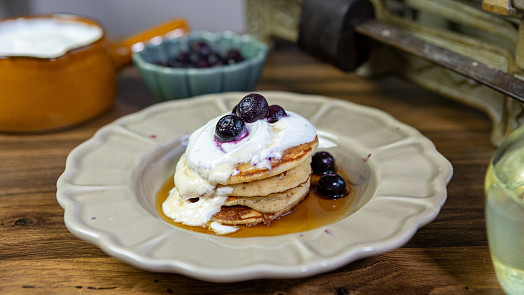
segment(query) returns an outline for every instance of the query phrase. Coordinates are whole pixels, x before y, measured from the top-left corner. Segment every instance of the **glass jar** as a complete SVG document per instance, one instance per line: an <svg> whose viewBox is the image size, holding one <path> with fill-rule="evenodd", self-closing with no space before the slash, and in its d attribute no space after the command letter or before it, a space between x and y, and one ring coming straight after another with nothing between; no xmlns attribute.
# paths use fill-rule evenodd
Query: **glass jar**
<svg viewBox="0 0 524 295"><path fill-rule="evenodd" d="M491 160L487 172L485 182L485 216L490 252L497 277L506 294L524 294L524 127L521 127L508 136L500 146Z"/></svg>

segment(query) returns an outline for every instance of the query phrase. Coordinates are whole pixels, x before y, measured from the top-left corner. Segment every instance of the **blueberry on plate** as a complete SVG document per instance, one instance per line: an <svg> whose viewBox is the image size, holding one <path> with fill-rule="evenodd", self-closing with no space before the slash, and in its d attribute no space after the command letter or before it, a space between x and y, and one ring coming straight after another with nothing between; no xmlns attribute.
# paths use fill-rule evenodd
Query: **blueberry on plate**
<svg viewBox="0 0 524 295"><path fill-rule="evenodd" d="M239 103L236 112L237 116L241 118L247 123L251 123L256 121L260 119L265 119L268 114L268 103L265 97L256 93L252 93L245 96Z"/></svg>
<svg viewBox="0 0 524 295"><path fill-rule="evenodd" d="M226 115L219 119L216 125L215 132L215 138L220 142L229 142L238 140L243 133L245 132L246 128L245 123L242 119L235 115L229 114L231 115Z"/></svg>
<svg viewBox="0 0 524 295"><path fill-rule="evenodd" d="M336 170L334 157L329 153L324 151L322 151L315 153L312 158L311 165L314 174L318 175L322 175L328 173L334 173Z"/></svg>
<svg viewBox="0 0 524 295"><path fill-rule="evenodd" d="M315 188L315 191L322 196L328 198L334 198L332 199L340 198L346 196L349 192L349 190L344 179L340 175L335 173L325 174L321 176L317 185Z"/></svg>

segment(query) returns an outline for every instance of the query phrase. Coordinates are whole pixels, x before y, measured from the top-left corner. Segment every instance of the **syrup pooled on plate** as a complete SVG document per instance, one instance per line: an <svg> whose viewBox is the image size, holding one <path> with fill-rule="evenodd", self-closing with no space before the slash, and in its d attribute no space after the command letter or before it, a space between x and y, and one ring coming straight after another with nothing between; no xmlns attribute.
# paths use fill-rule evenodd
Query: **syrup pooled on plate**
<svg viewBox="0 0 524 295"><path fill-rule="evenodd" d="M249 237L272 236L301 232L313 229L333 223L347 217L350 213L356 201L358 187L349 183L350 191L348 195L342 198L330 199L320 196L315 192L314 188L320 176L316 175L311 175L311 187L309 193L300 204L287 214L272 222L271 227L261 224L249 227L243 226L236 232L226 235L228 237ZM164 220L173 225L187 230L214 235L215 233L205 227L193 226L188 226L175 222L164 214L162 210L162 204L168 196L170 190L175 186L172 175L162 186L157 193L156 200L156 210ZM344 173L339 171L339 172L346 180L350 180Z"/></svg>

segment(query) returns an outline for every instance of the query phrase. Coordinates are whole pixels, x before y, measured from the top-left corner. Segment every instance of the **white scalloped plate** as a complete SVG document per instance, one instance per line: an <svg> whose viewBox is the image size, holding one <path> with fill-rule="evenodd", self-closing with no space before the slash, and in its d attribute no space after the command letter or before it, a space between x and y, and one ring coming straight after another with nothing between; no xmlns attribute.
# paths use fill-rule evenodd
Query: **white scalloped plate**
<svg viewBox="0 0 524 295"><path fill-rule="evenodd" d="M136 113L124 117L102 128L91 138L73 150L67 159L65 171L57 181L57 199L65 211L64 218L66 226L75 236L94 244L110 255L142 269L153 271L178 273L206 281L229 282L261 278L300 278L332 270L358 259L393 250L403 245L415 234L416 230L436 217L447 196L446 186L452 175L452 166L435 148L433 143L413 128L401 123L382 111L331 98L282 92L262 92L271 104L279 104L310 119L317 128L323 149L334 154L339 166L360 184L354 208L347 217L335 223L305 232L271 237L235 238L197 233L173 226L164 221L155 210L155 195L162 184L173 172L178 157L184 150L184 141L191 132L212 118L229 110L243 97L243 93L228 93L205 95L189 99L160 103Z"/></svg>

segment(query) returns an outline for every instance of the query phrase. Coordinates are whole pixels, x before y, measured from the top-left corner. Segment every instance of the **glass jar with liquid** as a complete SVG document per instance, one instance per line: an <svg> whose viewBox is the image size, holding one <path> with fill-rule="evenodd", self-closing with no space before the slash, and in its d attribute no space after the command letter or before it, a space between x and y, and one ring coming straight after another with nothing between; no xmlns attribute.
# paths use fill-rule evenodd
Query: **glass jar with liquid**
<svg viewBox="0 0 524 295"><path fill-rule="evenodd" d="M524 127L521 127L508 136L497 150L490 163L487 172L485 182L485 205L486 223L490 252L497 277L506 294L524 294Z"/></svg>

